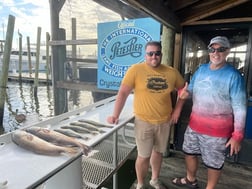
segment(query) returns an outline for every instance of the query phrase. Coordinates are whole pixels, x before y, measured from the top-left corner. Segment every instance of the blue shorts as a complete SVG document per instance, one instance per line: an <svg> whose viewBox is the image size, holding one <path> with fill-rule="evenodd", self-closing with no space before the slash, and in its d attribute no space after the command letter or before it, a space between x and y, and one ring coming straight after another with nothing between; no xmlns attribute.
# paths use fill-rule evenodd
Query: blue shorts
<svg viewBox="0 0 252 189"><path fill-rule="evenodd" d="M184 135L183 150L185 154L192 155L201 155L203 163L209 168L220 170L223 166L224 165L226 148L225 145L228 139L228 138L217 137L213 137L208 135L201 134L194 131L188 126L186 130Z"/></svg>

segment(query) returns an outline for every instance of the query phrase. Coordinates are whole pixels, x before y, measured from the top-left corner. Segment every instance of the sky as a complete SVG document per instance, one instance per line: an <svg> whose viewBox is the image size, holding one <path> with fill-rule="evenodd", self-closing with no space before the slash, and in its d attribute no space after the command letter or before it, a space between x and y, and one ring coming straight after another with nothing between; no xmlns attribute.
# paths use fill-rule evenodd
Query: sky
<svg viewBox="0 0 252 189"><path fill-rule="evenodd" d="M8 19L9 15L15 16L15 28L14 32L12 48L18 48L18 38L19 40L18 30L22 35L23 39L22 40L25 45L27 36L31 37L29 42L35 44L37 39L37 33L38 27L41 27L41 43L45 42L46 36L46 32L51 33L50 20L50 7L49 0L0 0L0 40L5 39L5 33L7 29ZM76 18L77 28L77 39L92 39L97 38L97 23L116 21L121 20L121 16L103 7L96 3L91 0L66 0L65 3L60 12L60 27L66 29L66 35L67 39L71 39L71 18ZM93 53L89 52L90 48L83 50L88 52L87 54Z"/></svg>
<svg viewBox="0 0 252 189"><path fill-rule="evenodd" d="M28 35L31 43L36 43L38 27L41 27L41 42L45 40L46 32L50 32L50 17L49 0L1 0L0 3L0 40L5 39L8 22L9 15L15 16L15 27L13 35L13 43L12 47L14 48L18 46L18 37L19 39L18 30L22 34L23 40L23 45L26 41Z"/></svg>

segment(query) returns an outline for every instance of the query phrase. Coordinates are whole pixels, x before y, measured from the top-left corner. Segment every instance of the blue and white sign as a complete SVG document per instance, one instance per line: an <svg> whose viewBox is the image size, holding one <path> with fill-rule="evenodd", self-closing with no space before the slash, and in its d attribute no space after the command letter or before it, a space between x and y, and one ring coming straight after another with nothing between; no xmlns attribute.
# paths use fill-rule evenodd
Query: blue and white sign
<svg viewBox="0 0 252 189"><path fill-rule="evenodd" d="M97 83L97 87L103 89L118 90L120 86L121 81L129 67L133 64L139 63L144 61L145 48L145 44L149 41L160 41L160 23L151 18L142 18L144 19L125 20L116 22L100 23L98 25L98 66Z"/></svg>

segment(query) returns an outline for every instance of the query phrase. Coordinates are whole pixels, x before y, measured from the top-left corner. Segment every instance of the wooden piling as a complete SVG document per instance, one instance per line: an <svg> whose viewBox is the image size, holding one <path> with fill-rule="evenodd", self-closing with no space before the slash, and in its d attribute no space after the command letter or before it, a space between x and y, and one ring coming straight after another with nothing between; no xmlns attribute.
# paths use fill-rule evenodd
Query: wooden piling
<svg viewBox="0 0 252 189"><path fill-rule="evenodd" d="M175 31L170 28L167 27L163 25L162 34L162 49L163 53L162 58L162 64L164 64L168 65L173 66L174 53L175 35Z"/></svg>
<svg viewBox="0 0 252 189"><path fill-rule="evenodd" d="M68 111L67 94L67 90L65 89L57 88L54 98L58 100L54 107L55 109L55 114L58 115L59 115ZM66 61L66 45L59 45L57 49L58 65L57 69L58 81L64 81L66 77L66 74L64 64ZM64 40L66 39L66 33L65 29L61 29L61 27L58 31L59 39ZM53 76L55 76L55 74L57 73L53 72Z"/></svg>
<svg viewBox="0 0 252 189"><path fill-rule="evenodd" d="M76 18L72 18L72 40L76 40L77 33L76 30ZM73 79L76 80L77 78L77 65L76 61L73 60L72 63ZM77 47L74 43L74 45L72 45L72 58L75 59L77 58Z"/></svg>
<svg viewBox="0 0 252 189"><path fill-rule="evenodd" d="M173 66L174 54L174 49L175 35L175 31L163 25L162 30L162 64L167 64L165 65ZM168 157L170 154L170 144L172 144L174 140L174 126L172 126L170 130L170 134L168 143L166 152L164 154L165 157ZM175 94L170 94L173 95ZM175 100L176 102L176 99Z"/></svg>
<svg viewBox="0 0 252 189"><path fill-rule="evenodd" d="M77 36L76 25L76 18L72 18L72 40L76 40ZM73 80L77 80L77 62L73 60L72 63L72 78ZM73 95L73 104L75 105L77 104L77 100L78 92L79 91L73 90L71 92ZM72 58L75 59L77 58L77 47L76 45L72 45Z"/></svg>
<svg viewBox="0 0 252 189"><path fill-rule="evenodd" d="M18 30L19 38L19 82L21 82L22 74L22 35Z"/></svg>
<svg viewBox="0 0 252 189"><path fill-rule="evenodd" d="M49 46L50 36L49 32L46 32L46 79L48 82L49 83L50 68L51 66L50 67L51 61L49 53Z"/></svg>
<svg viewBox="0 0 252 189"><path fill-rule="evenodd" d="M10 56L12 47L12 43L14 30L15 21L15 17L11 15L9 15L8 22L7 30L6 34L6 38L4 48L3 58L2 71L0 75L0 120L2 124L0 125L3 125L4 109L5 100L6 92L6 87L8 79L8 75ZM3 126L1 126L0 129L0 133L4 131Z"/></svg>
<svg viewBox="0 0 252 189"><path fill-rule="evenodd" d="M39 70L40 52L41 38L41 27L38 27L37 30L37 35L36 50L36 60L35 71L34 86L34 95L37 96L37 90L39 81L37 80L39 80L38 76Z"/></svg>
<svg viewBox="0 0 252 189"><path fill-rule="evenodd" d="M27 51L28 55L27 53L28 57L28 61L29 69L30 76L31 78L32 70L31 55L30 44L30 39L28 35L27 37Z"/></svg>
<svg viewBox="0 0 252 189"><path fill-rule="evenodd" d="M3 52L4 45L2 44L4 44L4 40L0 40L0 44L1 52Z"/></svg>
<svg viewBox="0 0 252 189"><path fill-rule="evenodd" d="M52 76L53 74L52 80L54 96L54 109L55 115L58 115L68 111L67 100L67 90L65 89L59 89L57 86L58 81L63 81L65 76L61 73L64 73L64 64L66 61L66 47L65 45L62 45L58 46L52 46ZM59 1L49 0L50 5L51 19L51 35L52 41L59 40L64 40L66 39L65 30L59 28L59 13L65 2L65 0Z"/></svg>

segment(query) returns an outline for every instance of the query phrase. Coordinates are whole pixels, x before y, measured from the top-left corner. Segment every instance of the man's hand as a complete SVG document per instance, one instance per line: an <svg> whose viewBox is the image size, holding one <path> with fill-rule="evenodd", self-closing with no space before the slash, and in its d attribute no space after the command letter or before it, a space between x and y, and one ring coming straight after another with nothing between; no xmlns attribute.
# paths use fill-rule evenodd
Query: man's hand
<svg viewBox="0 0 252 189"><path fill-rule="evenodd" d="M184 88L180 89L178 92L179 98L184 100L188 98L190 94L189 93L187 89L188 89L188 84L186 81Z"/></svg>
<svg viewBox="0 0 252 189"><path fill-rule="evenodd" d="M119 120L117 117L113 116L109 116L107 119L107 122L111 124L118 124Z"/></svg>
<svg viewBox="0 0 252 189"><path fill-rule="evenodd" d="M176 124L178 121L180 114L181 110L178 110L177 108L172 112L170 121L172 124Z"/></svg>
<svg viewBox="0 0 252 189"><path fill-rule="evenodd" d="M226 145L226 148L230 147L230 154L228 155L232 156L234 154L238 154L241 148L241 142L239 142L231 138L230 138Z"/></svg>

